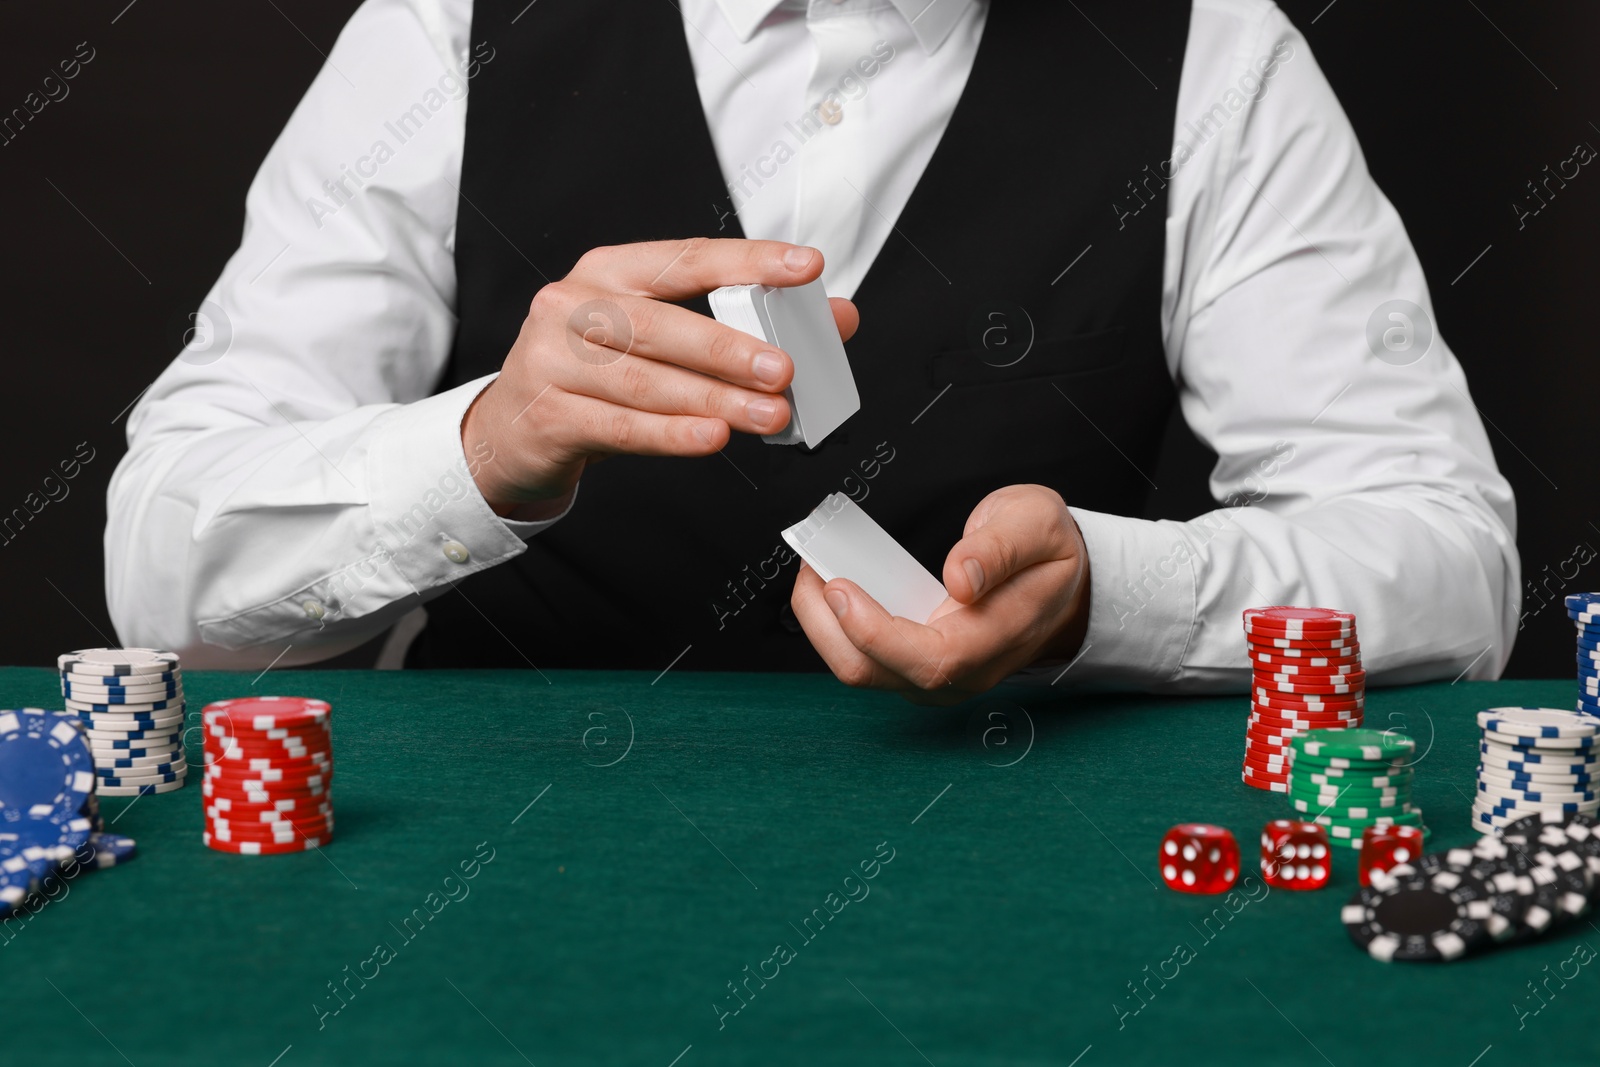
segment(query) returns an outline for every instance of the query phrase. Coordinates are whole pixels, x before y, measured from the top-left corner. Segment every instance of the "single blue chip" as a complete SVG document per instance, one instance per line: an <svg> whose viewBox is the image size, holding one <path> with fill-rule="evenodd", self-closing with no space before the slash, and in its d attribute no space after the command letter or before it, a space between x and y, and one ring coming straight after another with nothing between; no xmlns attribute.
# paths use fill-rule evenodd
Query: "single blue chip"
<svg viewBox="0 0 1600 1067"><path fill-rule="evenodd" d="M95 833L90 835L88 843L78 854L80 862L99 868L103 868L115 866L132 858L136 854L137 846L133 838L115 834L103 833Z"/></svg>
<svg viewBox="0 0 1600 1067"><path fill-rule="evenodd" d="M86 740L70 715L30 708L0 710L0 810L0 818L7 824L23 819L77 814L94 787L94 761Z"/></svg>

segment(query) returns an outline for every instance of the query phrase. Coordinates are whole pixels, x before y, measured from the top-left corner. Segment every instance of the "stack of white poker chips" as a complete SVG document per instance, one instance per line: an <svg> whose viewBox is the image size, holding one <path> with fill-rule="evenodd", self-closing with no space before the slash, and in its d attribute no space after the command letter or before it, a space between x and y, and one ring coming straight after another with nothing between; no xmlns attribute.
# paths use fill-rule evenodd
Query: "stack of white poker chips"
<svg viewBox="0 0 1600 1067"><path fill-rule="evenodd" d="M84 649L58 657L62 693L66 709L77 716L93 753L99 796L130 796L168 792L181 788L188 772L183 742L185 707L179 658L174 652L151 649Z"/></svg>
<svg viewBox="0 0 1600 1067"><path fill-rule="evenodd" d="M1472 809L1472 826L1484 834L1494 832L1525 816L1546 812L1593 815L1600 810L1600 796L1594 784L1600 764L1600 718L1575 711L1546 708L1500 707L1478 712L1478 723L1482 732L1477 790Z"/></svg>

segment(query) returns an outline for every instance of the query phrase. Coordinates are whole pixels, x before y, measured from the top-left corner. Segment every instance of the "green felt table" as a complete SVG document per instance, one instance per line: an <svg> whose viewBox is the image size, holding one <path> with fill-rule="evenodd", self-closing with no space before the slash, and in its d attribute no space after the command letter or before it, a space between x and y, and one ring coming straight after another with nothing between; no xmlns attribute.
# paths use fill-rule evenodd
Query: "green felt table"
<svg viewBox="0 0 1600 1067"><path fill-rule="evenodd" d="M1379 964L1351 945L1337 914L1355 886L1355 852L1340 851L1331 885L1321 892L1268 891L1253 877L1234 898L1183 895L1160 887L1155 858L1161 834L1181 820L1230 826L1250 857L1263 822L1290 814L1286 798L1240 784L1244 700L999 694L969 707L929 711L822 676L593 673L272 671L253 691L322 696L335 706L337 839L323 853L240 858L203 847L201 790L104 803L108 823L139 840L140 855L123 867L87 874L0 939L0 1062L20 1065L65 1058L78 1065L439 1063L568 1065L847 1064L1023 1065L1046 1064L1596 1064L1600 1043L1590 1012L1600 990L1600 928L1583 921L1547 939L1443 965ZM1501 703L1571 706L1571 681L1441 684L1370 692L1367 722L1409 730L1425 749L1414 790L1439 847L1469 842L1477 709ZM202 702L252 693L252 676L195 672L186 679L192 723ZM52 706L57 689L49 670L0 671L10 704Z"/></svg>

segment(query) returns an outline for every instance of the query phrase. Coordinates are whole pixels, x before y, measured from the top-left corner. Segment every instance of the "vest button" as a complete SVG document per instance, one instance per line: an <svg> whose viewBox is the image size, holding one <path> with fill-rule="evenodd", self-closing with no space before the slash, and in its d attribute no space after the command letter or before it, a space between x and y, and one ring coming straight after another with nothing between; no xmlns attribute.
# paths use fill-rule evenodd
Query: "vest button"
<svg viewBox="0 0 1600 1067"><path fill-rule="evenodd" d="M302 603L302 609L307 617L313 620L321 620L325 614L325 610L322 604L314 599L308 599Z"/></svg>
<svg viewBox="0 0 1600 1067"><path fill-rule="evenodd" d="M843 115L841 103L831 100L824 100L818 107L818 113L824 122L830 125L837 125L842 119Z"/></svg>
<svg viewBox="0 0 1600 1067"><path fill-rule="evenodd" d="M442 552L447 559L454 563L463 564L469 561L470 554L466 546L455 540L447 540L442 547Z"/></svg>

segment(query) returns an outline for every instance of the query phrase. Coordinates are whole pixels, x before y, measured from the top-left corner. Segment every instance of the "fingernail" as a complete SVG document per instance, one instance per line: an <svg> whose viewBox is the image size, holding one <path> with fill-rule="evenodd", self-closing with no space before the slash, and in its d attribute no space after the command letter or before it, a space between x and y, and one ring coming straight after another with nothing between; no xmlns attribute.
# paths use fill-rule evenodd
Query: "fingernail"
<svg viewBox="0 0 1600 1067"><path fill-rule="evenodd" d="M784 370L783 359L777 353L763 352L755 357L753 364L753 372L758 381L768 384L775 384L781 380Z"/></svg>
<svg viewBox="0 0 1600 1067"><path fill-rule="evenodd" d="M784 262L789 269L797 271L803 270L809 266L812 261L814 253L810 247L792 247L784 253Z"/></svg>
<svg viewBox="0 0 1600 1067"><path fill-rule="evenodd" d="M749 402L746 406L746 412L750 419L759 426L765 426L774 420L777 409L775 400L768 398L762 398Z"/></svg>
<svg viewBox="0 0 1600 1067"><path fill-rule="evenodd" d="M848 609L848 598L843 592L836 590L827 590L825 594L825 599L830 607L838 617L842 617Z"/></svg>
<svg viewBox="0 0 1600 1067"><path fill-rule="evenodd" d="M974 595L981 591L985 578L982 566L976 559L970 558L963 563L963 567L971 585Z"/></svg>

